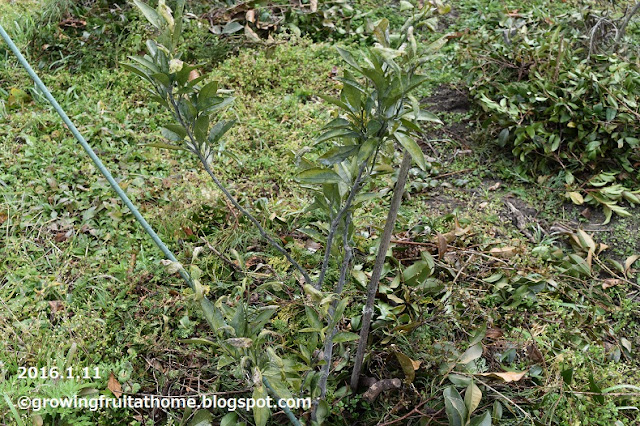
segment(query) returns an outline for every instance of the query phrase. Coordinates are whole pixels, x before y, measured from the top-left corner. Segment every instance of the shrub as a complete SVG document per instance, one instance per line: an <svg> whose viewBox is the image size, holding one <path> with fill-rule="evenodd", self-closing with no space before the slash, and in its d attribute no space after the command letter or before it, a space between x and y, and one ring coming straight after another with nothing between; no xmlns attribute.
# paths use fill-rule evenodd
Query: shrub
<svg viewBox="0 0 640 426"><path fill-rule="evenodd" d="M575 175L583 183L593 187L586 197L568 193L572 200L579 204L586 201L605 205L605 214L610 217L612 210L622 214L629 213L617 205L614 194L597 194L610 181L603 184L601 172L609 172L618 178L633 177L640 154L638 134L640 119L637 101L640 90L640 74L634 66L616 54L588 56L588 38L578 29L583 18L578 14L559 16L555 22L518 14L491 20L474 35L466 40L465 58L471 93L480 109L479 114L484 126L497 136L497 143L502 147L507 147L533 173L546 174L560 172L569 186L575 183ZM632 203L639 202L633 193L626 189L628 195L621 197Z"/></svg>

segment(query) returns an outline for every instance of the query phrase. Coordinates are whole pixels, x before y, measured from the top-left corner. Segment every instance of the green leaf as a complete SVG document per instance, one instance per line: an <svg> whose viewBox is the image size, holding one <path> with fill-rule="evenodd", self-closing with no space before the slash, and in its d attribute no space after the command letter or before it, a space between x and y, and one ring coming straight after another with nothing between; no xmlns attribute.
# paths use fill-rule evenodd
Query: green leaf
<svg viewBox="0 0 640 426"><path fill-rule="evenodd" d="M237 426L238 422L238 414L234 412L231 412L227 414L220 420L220 426Z"/></svg>
<svg viewBox="0 0 640 426"><path fill-rule="evenodd" d="M610 121L614 120L617 114L617 110L613 108L608 107L606 110L606 121Z"/></svg>
<svg viewBox="0 0 640 426"><path fill-rule="evenodd" d="M212 81L200 89L198 96L197 104L200 109L205 109L210 104L206 103L212 98L217 96L218 88L218 81Z"/></svg>
<svg viewBox="0 0 640 426"><path fill-rule="evenodd" d="M384 18L383 17L373 31L373 34L376 39L382 46L387 47L389 46L389 23L388 19Z"/></svg>
<svg viewBox="0 0 640 426"><path fill-rule="evenodd" d="M482 398L482 393L478 386L471 382L467 387L464 398L465 406L467 407L468 415L469 417L473 413L478 406Z"/></svg>
<svg viewBox="0 0 640 426"><path fill-rule="evenodd" d="M134 73L144 79L150 82L152 82L153 81L151 77L148 73L146 68L143 68L137 65L131 64L121 63L120 65L125 69L130 71Z"/></svg>
<svg viewBox="0 0 640 426"><path fill-rule="evenodd" d="M265 405L267 404L259 404L263 406L261 408L258 403L253 409L254 419L256 426L265 426L270 416L270 408ZM267 396L267 392L264 386L260 385L255 388L252 396L255 401L261 399L265 400Z"/></svg>
<svg viewBox="0 0 640 426"><path fill-rule="evenodd" d="M423 152L414 139L400 132L395 132L394 136L396 139L411 156L412 158L418 165L422 170L426 170L426 164Z"/></svg>
<svg viewBox="0 0 640 426"><path fill-rule="evenodd" d="M320 184L329 183L337 183L342 181L339 175L333 171L328 169L314 168L305 170L297 175L297 179L302 183Z"/></svg>
<svg viewBox="0 0 640 426"><path fill-rule="evenodd" d="M158 29L162 29L162 23L163 21L157 11L145 3L139 0L134 0L135 5L139 8L149 22Z"/></svg>
<svg viewBox="0 0 640 426"><path fill-rule="evenodd" d="M458 391L453 386L449 386L444 390L445 408L449 423L450 426L465 426L468 413L465 404Z"/></svg>
<svg viewBox="0 0 640 426"><path fill-rule="evenodd" d="M209 129L209 114L201 114L197 119L194 128L194 136L197 141L201 143L205 142L207 140L207 136Z"/></svg>
<svg viewBox="0 0 640 426"><path fill-rule="evenodd" d="M328 327L329 330L333 330L333 329L341 318L349 302L349 298L345 298L340 301L337 306L332 317Z"/></svg>
<svg viewBox="0 0 640 426"><path fill-rule="evenodd" d="M340 108L345 112L353 114L357 114L357 111L353 111L348 105L339 99L338 99L321 94L316 95L326 101Z"/></svg>
<svg viewBox="0 0 640 426"><path fill-rule="evenodd" d="M317 407L316 412L316 420L318 425L322 425L328 416L330 412L331 411L329 406L325 400L320 400Z"/></svg>
<svg viewBox="0 0 640 426"><path fill-rule="evenodd" d="M600 404L604 404L605 400L601 389L597 384L592 374L590 374L588 379L589 381L589 387L591 392L598 394L593 396L593 399Z"/></svg>
<svg viewBox="0 0 640 426"><path fill-rule="evenodd" d="M491 411L486 411L485 413L475 417L471 419L470 423L468 424L471 426L491 426L492 424L492 418Z"/></svg>
<svg viewBox="0 0 640 426"><path fill-rule="evenodd" d="M233 103L235 99L234 97L230 97L226 98L217 97L210 106L207 106L202 109L203 113L210 114L219 110L223 109L227 107Z"/></svg>
<svg viewBox="0 0 640 426"><path fill-rule="evenodd" d="M209 133L208 139L210 143L214 143L218 142L225 133L235 124L235 120L231 120L225 121L226 120L221 120L212 127Z"/></svg>
<svg viewBox="0 0 640 426"><path fill-rule="evenodd" d="M169 125L161 128L161 132L162 136L171 141L175 142L179 142L183 141L187 134L183 127L178 125Z"/></svg>
<svg viewBox="0 0 640 426"><path fill-rule="evenodd" d="M361 72L361 68L357 62L349 52L341 48L337 47L336 48L336 49L345 62L358 71Z"/></svg>
<svg viewBox="0 0 640 426"><path fill-rule="evenodd" d="M359 339L359 335L355 333L349 332L340 332L335 335L333 339L333 343L338 344L336 343L341 343L358 340Z"/></svg>
<svg viewBox="0 0 640 426"><path fill-rule="evenodd" d="M357 154L359 149L359 145L348 145L333 148L317 159L322 164L326 166L330 166L337 163L341 162L347 158Z"/></svg>
<svg viewBox="0 0 640 426"><path fill-rule="evenodd" d="M187 339L182 339L179 341L183 343L196 344L200 344L212 346L216 346L218 344L217 343L211 340L204 338L191 338Z"/></svg>
<svg viewBox="0 0 640 426"><path fill-rule="evenodd" d="M481 357L483 352L483 346L479 343L470 347L463 353L458 361L458 363L462 364L466 364L477 359Z"/></svg>
<svg viewBox="0 0 640 426"><path fill-rule="evenodd" d="M441 49L448 41L451 34L447 34L428 45L426 49L429 53L433 53Z"/></svg>
<svg viewBox="0 0 640 426"><path fill-rule="evenodd" d="M159 72L161 73L155 73L151 75L151 78L157 83L159 83L166 88L170 88L171 84L170 76L165 73Z"/></svg>
<svg viewBox="0 0 640 426"><path fill-rule="evenodd" d="M333 129L326 132L321 135L315 139L314 143L318 144L328 140L339 138L358 138L361 134L350 129L342 128L337 129Z"/></svg>

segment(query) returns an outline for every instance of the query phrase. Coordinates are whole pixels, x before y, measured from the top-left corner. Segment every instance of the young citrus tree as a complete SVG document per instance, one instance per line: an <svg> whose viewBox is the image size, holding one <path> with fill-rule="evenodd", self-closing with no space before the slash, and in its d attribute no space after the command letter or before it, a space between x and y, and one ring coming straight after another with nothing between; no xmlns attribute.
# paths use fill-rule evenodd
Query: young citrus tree
<svg viewBox="0 0 640 426"><path fill-rule="evenodd" d="M277 311L278 306L254 307L248 299L247 280L243 280L236 294L223 296L213 304L202 304L207 320L219 339L207 342L217 348L219 368L229 368L240 379L248 379L254 390L254 397L266 396L265 385L278 396L287 397L302 392L316 400L312 418L319 424L327 417L329 408L325 400L334 344L360 339L354 375L357 384L365 348L377 284L411 162L424 169L426 165L423 154L416 141L423 122L440 122L432 113L421 110L418 100L410 94L428 78L418 73L420 68L447 39L441 39L420 52L415 36L415 28L427 18L444 11L428 3L414 13L397 34L390 33L388 20L382 19L374 29L375 46L353 55L342 48L337 50L349 67L339 79L342 87L338 98L321 97L336 107L335 118L326 125L323 133L316 141L325 151L314 162L303 158L298 180L313 192L313 208L330 218L321 264L316 274L307 271L264 229L256 218L235 199L213 171L212 165L224 134L234 125L233 121L219 120L217 115L234 101L214 81L205 83L206 77L197 75L195 67L183 62L177 48L180 41L184 0L178 1L176 14L161 0L156 9L138 0L133 1L159 33L156 39L147 41L147 54L142 57L131 57L132 62L124 66L148 82L151 98L170 112L174 120L160 130L167 141L153 146L190 152L197 156L208 174L222 193L258 230L263 238L286 258L301 276L304 290L311 302L304 308L308 327L296 331L306 335L295 354L274 338L275 332L265 328ZM342 294L351 274L353 254L354 219L360 206L374 198L375 194L362 192L375 176L393 172L398 149L402 158L393 197L364 311L361 335L339 330L337 326L349 302ZM202 300L207 288L199 283L200 271L192 265L191 271L197 300ZM337 282L327 283L327 274L332 259L338 259L339 275ZM253 410L256 424L265 425L269 415L268 410ZM183 266L175 264L169 267L175 270ZM322 348L320 357L313 356ZM334 242L339 235L341 243Z"/></svg>

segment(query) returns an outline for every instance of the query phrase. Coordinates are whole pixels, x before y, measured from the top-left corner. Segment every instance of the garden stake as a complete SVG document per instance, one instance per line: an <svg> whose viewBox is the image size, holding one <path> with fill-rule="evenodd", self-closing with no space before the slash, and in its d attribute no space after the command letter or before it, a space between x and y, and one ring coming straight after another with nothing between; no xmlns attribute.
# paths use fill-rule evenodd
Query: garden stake
<svg viewBox="0 0 640 426"><path fill-rule="evenodd" d="M130 210L136 219L146 232L169 260L177 263L177 260L173 254L166 246L133 204L125 193L114 179L109 171L104 165L55 99L45 85L37 75L21 53L10 37L0 24L0 34L19 61L22 66L28 73L39 89L54 108L65 124L100 171L123 202ZM194 286L188 273L181 267L179 271L182 277L189 286L194 290Z"/></svg>
<svg viewBox="0 0 640 426"><path fill-rule="evenodd" d="M123 202L131 211L138 222L160 250L162 251L167 258L173 262L177 262L176 258L151 227L115 180L109 171L104 165L70 119L32 68L0 24L0 34L16 57L40 90L62 119L63 121L100 171ZM216 328L207 313L213 312L214 307L210 300L204 297L200 301L205 313L206 318L212 328ZM189 275L185 269L181 267L178 271L189 287L195 291L194 285ZM283 410L293 425L300 426L300 423L293 414L288 407L284 406ZM275 392L264 377L263 382L268 389L270 389L275 395Z"/></svg>
<svg viewBox="0 0 640 426"><path fill-rule="evenodd" d="M372 276L367 289L367 300L363 312L362 323L355 360L350 383L352 390L357 390L364 357L367 346L368 336L374 308L375 299L382 270L392 235L405 186L409 169L411 164L411 155L405 149L403 152L403 158L394 190L389 211L372 273Z"/></svg>

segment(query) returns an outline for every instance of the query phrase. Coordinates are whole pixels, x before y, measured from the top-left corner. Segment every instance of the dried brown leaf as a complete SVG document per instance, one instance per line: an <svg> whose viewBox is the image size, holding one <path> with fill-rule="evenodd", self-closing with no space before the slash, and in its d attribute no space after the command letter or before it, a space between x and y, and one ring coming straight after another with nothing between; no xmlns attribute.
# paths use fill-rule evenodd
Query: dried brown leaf
<svg viewBox="0 0 640 426"><path fill-rule="evenodd" d="M501 258L510 258L514 256L516 254L517 250L515 247L511 246L506 246L504 247L495 247L490 250L491 255Z"/></svg>
<svg viewBox="0 0 640 426"><path fill-rule="evenodd" d="M499 372L479 373L478 376L489 377L499 379L505 382L515 382L521 380L525 376L527 372L525 371L523 372Z"/></svg>
<svg viewBox="0 0 640 426"><path fill-rule="evenodd" d="M123 394L121 385L120 384L117 380L113 372L111 372L109 376L108 381L107 388L118 398Z"/></svg>
<svg viewBox="0 0 640 426"><path fill-rule="evenodd" d="M602 284L602 289L607 289L618 285L622 283L623 282L621 279L611 278L607 278L609 279L605 279Z"/></svg>

